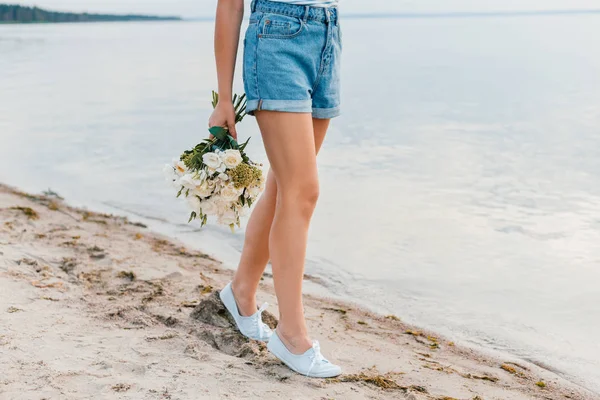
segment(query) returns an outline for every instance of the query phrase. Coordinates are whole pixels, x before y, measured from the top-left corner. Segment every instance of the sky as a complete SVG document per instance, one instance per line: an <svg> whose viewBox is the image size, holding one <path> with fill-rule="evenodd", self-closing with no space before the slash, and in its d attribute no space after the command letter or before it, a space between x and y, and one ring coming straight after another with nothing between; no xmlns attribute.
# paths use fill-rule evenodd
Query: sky
<svg viewBox="0 0 600 400"><path fill-rule="evenodd" d="M596 9L600 9L599 0L341 0L340 6L343 11L349 13L421 12L491 11L527 10ZM43 8L65 11L115 13L134 13L168 15L176 15L187 17L209 16L213 14L217 0L0 0L9 4L34 5Z"/></svg>

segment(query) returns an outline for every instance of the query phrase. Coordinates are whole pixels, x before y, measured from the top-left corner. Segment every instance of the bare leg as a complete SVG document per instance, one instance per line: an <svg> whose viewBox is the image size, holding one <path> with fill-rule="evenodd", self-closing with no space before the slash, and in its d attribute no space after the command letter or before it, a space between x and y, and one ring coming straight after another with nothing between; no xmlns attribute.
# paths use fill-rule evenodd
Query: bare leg
<svg viewBox="0 0 600 400"><path fill-rule="evenodd" d="M277 183L273 172L269 170L265 191L261 196L254 209L247 225L244 245L239 266L234 278L232 287L241 315L248 316L254 314L257 308L256 299L256 291L262 275L270 258L269 249L269 238L277 201ZM324 141L330 121L329 119L313 119L313 130L315 146L315 154L319 151Z"/></svg>
<svg viewBox="0 0 600 400"><path fill-rule="evenodd" d="M246 228L244 244L239 265L233 280L232 289L241 315L249 316L255 313L257 309L256 298L256 291L265 268L269 260L269 236L275 212L277 193L277 184L273 172L269 170L265 190L254 207Z"/></svg>

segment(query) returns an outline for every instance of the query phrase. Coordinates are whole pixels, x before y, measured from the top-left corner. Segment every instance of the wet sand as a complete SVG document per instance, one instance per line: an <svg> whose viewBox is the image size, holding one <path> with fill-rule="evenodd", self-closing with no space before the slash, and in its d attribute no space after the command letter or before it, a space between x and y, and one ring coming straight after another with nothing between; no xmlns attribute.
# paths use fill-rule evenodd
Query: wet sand
<svg viewBox="0 0 600 400"><path fill-rule="evenodd" d="M344 376L328 380L309 379L293 373L268 353L263 344L245 339L234 330L215 293L231 279L232 271L222 268L218 260L150 231L142 225L118 216L106 215L71 207L55 195L31 195L0 185L0 372L0 399L9 399L309 399L506 399L600 399L548 370L525 362L493 358L402 322L400 316L375 315L353 304L305 295L305 307L310 331L320 342L325 356L344 367ZM277 315L272 279L266 275L260 286L259 302L269 301L272 313Z"/></svg>

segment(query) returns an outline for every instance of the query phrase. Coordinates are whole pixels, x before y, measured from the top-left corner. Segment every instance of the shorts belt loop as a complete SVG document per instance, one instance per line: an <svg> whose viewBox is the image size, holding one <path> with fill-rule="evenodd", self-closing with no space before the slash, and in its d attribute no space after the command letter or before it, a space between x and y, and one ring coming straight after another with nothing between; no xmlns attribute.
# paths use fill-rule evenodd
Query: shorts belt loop
<svg viewBox="0 0 600 400"><path fill-rule="evenodd" d="M309 15L310 10L310 6L305 6L305 11L303 19L304 24L305 23L307 23Z"/></svg>
<svg viewBox="0 0 600 400"><path fill-rule="evenodd" d="M326 18L326 22L329 26L331 22L331 16L329 8L324 8Z"/></svg>
<svg viewBox="0 0 600 400"><path fill-rule="evenodd" d="M252 0L250 8L252 13L256 11L256 4L257 0Z"/></svg>

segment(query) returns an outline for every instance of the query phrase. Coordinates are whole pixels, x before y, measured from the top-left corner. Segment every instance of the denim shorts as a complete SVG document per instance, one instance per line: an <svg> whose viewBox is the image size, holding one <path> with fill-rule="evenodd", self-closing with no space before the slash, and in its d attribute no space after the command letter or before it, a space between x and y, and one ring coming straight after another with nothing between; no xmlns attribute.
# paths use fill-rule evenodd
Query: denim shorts
<svg viewBox="0 0 600 400"><path fill-rule="evenodd" d="M342 47L337 8L322 8L289 4L264 0L254 0L248 28L245 35L243 69L244 86L248 101L247 112L252 115L256 111L264 110L303 113L312 113L313 118L328 119L340 115L340 59Z"/></svg>

